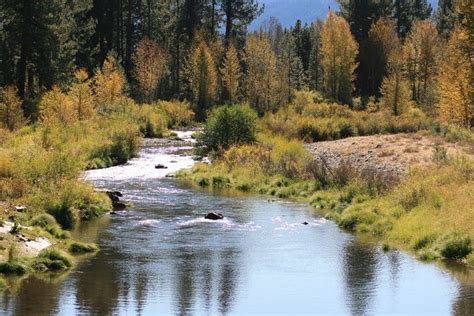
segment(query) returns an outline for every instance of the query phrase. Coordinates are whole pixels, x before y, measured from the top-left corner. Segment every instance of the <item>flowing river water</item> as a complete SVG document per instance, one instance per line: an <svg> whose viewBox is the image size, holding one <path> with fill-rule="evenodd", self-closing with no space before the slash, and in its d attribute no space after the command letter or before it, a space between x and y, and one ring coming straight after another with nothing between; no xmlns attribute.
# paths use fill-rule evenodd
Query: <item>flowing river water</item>
<svg viewBox="0 0 474 316"><path fill-rule="evenodd" d="M84 258L73 271L62 275L29 275L18 286L0 296L0 314L15 315L150 315L266 314L365 315L395 314L422 315L474 315L474 283L472 273L463 268L422 263L399 251L383 252L374 242L366 241L346 232L316 214L307 205L283 201L269 202L266 197L205 191L183 182L165 177L168 173L193 165L191 157L182 153L190 143L164 147L162 141L146 140L139 157L122 166L86 172L86 178L97 186L120 191L134 207L81 226L74 234L85 241L97 242L101 250L97 255ZM217 210L226 216L222 221L203 220L203 214ZM154 169L157 162L169 166L166 170ZM180 136L189 140L190 133L182 132Z"/></svg>

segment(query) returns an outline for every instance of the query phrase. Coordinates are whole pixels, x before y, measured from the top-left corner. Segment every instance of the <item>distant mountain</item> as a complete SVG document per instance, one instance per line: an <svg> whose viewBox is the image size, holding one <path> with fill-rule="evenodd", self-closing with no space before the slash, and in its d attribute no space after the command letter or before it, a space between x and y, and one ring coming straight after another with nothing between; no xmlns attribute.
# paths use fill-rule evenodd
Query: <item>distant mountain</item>
<svg viewBox="0 0 474 316"><path fill-rule="evenodd" d="M251 24L249 29L252 31L258 29L262 22L266 21L272 16L277 18L285 28L294 25L297 19L300 19L304 24L313 22L317 17L324 19L329 9L337 10L340 9L336 0L259 0L260 3L265 5L264 13L260 16ZM437 0L429 0L433 8L436 9L437 5Z"/></svg>

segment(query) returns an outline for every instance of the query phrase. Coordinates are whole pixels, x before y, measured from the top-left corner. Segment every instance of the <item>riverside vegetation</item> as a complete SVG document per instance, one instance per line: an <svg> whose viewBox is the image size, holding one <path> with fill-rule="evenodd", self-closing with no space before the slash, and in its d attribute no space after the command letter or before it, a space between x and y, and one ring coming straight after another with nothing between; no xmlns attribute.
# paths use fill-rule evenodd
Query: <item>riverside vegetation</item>
<svg viewBox="0 0 474 316"><path fill-rule="evenodd" d="M343 106L332 104L319 100L319 103L312 101L307 104L294 103L257 121L256 113L246 106L223 107L215 110L206 123L202 135L198 135L197 152L210 154L213 164L198 163L190 170L184 170L178 173L178 177L190 179L201 186L219 189L231 189L305 201L309 203L322 214L333 220L340 226L351 231L373 235L384 242L384 249L395 247L414 251L420 259L429 260L440 258L460 260L472 267L474 263L472 250L474 211L472 207L472 193L474 189L474 162L463 156L448 157L442 145L434 146L432 164L427 167L415 167L408 174L401 177L393 173L369 169L362 170L359 166L344 162L335 167L330 167L324 160L313 157L304 148L302 140L314 139L312 135L317 135L317 140L328 140L355 135L369 135L373 133L406 132L417 132L437 135L443 129L447 139L465 142L472 152L474 143L471 131L453 127L441 127L416 110L399 120L386 113L365 113L355 112ZM298 92L296 99L301 98L308 92ZM301 109L309 112L300 114ZM319 124L305 124L312 121ZM338 117L345 118L338 122ZM329 119L328 111L333 119Z"/></svg>
<svg viewBox="0 0 474 316"><path fill-rule="evenodd" d="M274 18L249 34L246 27L264 10L256 0L179 1L165 6L161 1L118 1L104 7L100 1L83 0L71 2L53 1L4 1L0 6L0 47L0 215L0 228L10 230L0 242L0 273L21 274L30 271L59 270L68 269L74 261L72 254L96 251L96 246L72 241L68 232L81 221L97 217L111 209L110 199L80 179L82 170L122 164L137 154L142 137L166 137L168 128L192 124L195 112L198 122L206 121L203 133L198 136L198 155L210 155L213 165L197 164L192 170L179 173L203 186L235 189L306 200L345 228L378 236L391 245L414 250L422 259L452 258L472 264L473 180L473 162L463 157L448 157L442 146L435 147L431 169L414 169L403 178L346 163L334 168L308 154L302 143L384 133L431 133L472 147L474 114L472 52L473 14L470 0L440 1L435 13L426 1L406 1L403 6L396 1L340 1L340 12L329 11L325 19L304 26L298 19L293 27L285 28ZM54 248L43 250L35 257L27 257L19 239L30 240L43 236L54 242ZM217 108L215 104L245 104Z"/></svg>
<svg viewBox="0 0 474 316"><path fill-rule="evenodd" d="M81 174L84 169L101 168L124 163L136 155L140 147L142 137L161 137L166 135L168 128L189 124L194 116L187 103L164 101L139 106L124 94L125 80L114 58L110 57L92 79L83 69L76 72L76 81L64 91L56 87L44 94L39 103L39 119L33 124L26 125L26 120L22 118L20 103L16 89L10 87L0 90L0 104L5 105L7 101L12 114L11 124L0 130L0 202L0 224L14 222L9 234L0 241L0 257L4 259L0 264L0 273L19 275L29 272L68 270L74 261L72 255L95 252L98 248L93 244L85 244L71 239L69 231L81 222L96 218L112 209L111 201L105 193L96 191L92 186L81 180ZM47 238L54 246L41 251L36 257L25 256L22 242L18 242L18 236L32 240L41 237ZM24 205L25 209L14 207Z"/></svg>

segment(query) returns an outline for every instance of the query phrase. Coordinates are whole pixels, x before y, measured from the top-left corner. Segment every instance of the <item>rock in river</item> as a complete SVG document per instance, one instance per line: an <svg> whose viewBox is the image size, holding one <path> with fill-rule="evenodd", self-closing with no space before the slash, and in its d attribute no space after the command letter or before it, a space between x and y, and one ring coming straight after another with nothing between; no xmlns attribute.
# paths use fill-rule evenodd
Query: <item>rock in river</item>
<svg viewBox="0 0 474 316"><path fill-rule="evenodd" d="M210 212L212 213L207 214L205 217L205 219L216 220L221 220L225 217L220 213Z"/></svg>
<svg viewBox="0 0 474 316"><path fill-rule="evenodd" d="M164 166L166 165L161 164L157 164L156 166L155 164L155 169L166 169L169 167Z"/></svg>

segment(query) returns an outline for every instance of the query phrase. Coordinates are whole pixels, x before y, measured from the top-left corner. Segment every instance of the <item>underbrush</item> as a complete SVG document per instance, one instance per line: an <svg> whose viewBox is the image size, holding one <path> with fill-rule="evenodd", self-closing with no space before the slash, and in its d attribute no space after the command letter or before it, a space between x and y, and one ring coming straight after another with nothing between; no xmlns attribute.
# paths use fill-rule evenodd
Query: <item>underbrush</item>
<svg viewBox="0 0 474 316"><path fill-rule="evenodd" d="M72 259L67 254L60 250L56 249L45 249L40 253L33 263L32 266L33 270L38 272L51 271L60 271L69 269L72 265Z"/></svg>
<svg viewBox="0 0 474 316"><path fill-rule="evenodd" d="M68 249L69 252L73 254L79 254L92 253L98 251L97 245L88 243L72 242L74 243L71 243Z"/></svg>
<svg viewBox="0 0 474 316"><path fill-rule="evenodd" d="M394 116L390 112L384 111L371 112L365 111L355 111L346 106L338 104L325 102L320 99L318 104L310 99L304 99L296 98L293 103L281 108L279 111L273 114L268 114L260 123L260 129L275 135L281 135L287 138L295 138L307 142L311 142L333 140L355 136L362 136L378 134L410 132L416 132L420 130L426 130L431 127L432 121L421 110L413 108L399 116Z"/></svg>

